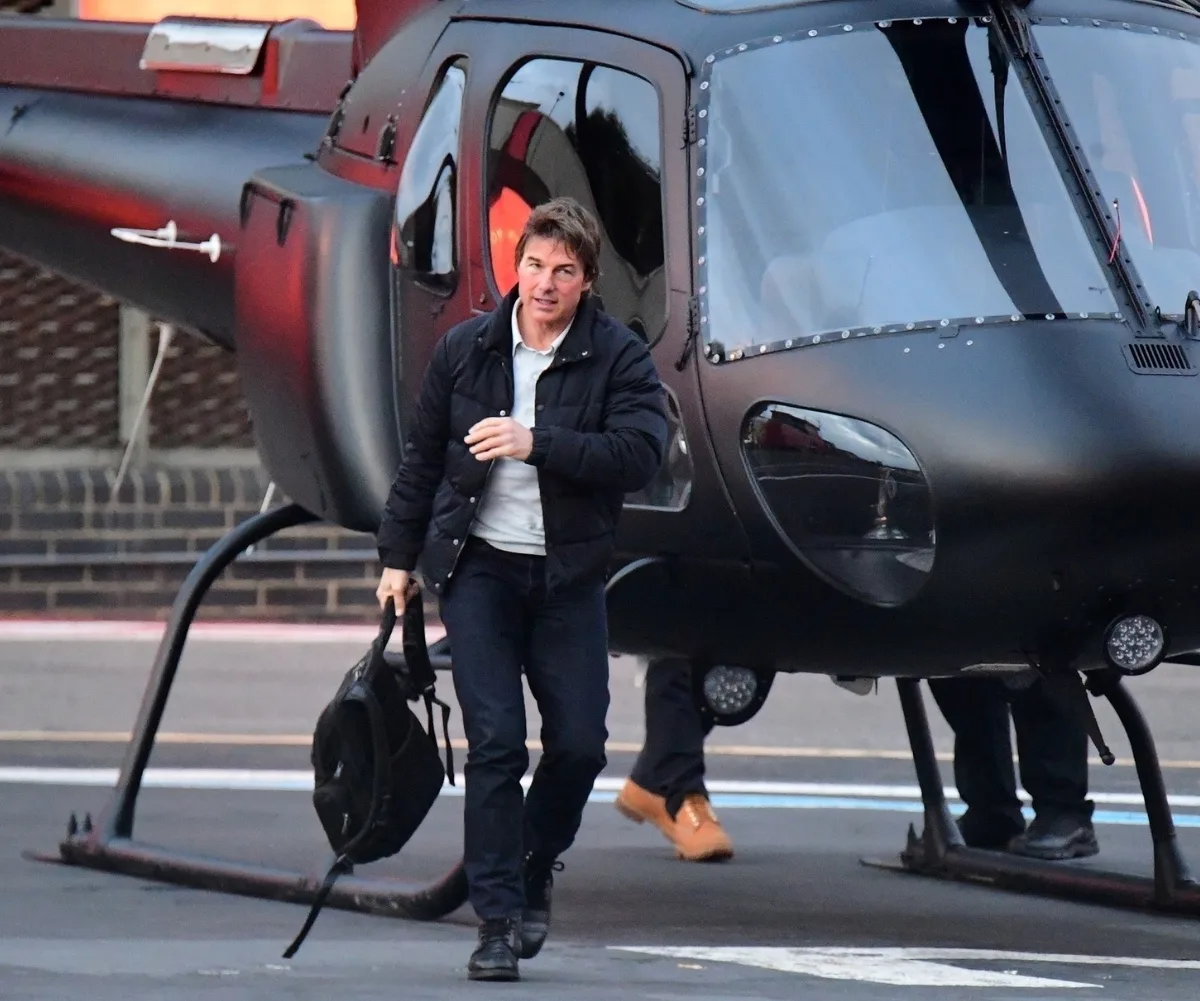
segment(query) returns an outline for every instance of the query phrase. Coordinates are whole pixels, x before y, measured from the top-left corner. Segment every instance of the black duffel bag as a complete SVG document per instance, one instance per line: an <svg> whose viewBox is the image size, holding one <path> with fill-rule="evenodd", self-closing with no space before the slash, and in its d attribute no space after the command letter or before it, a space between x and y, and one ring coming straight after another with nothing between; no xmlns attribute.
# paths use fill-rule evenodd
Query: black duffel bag
<svg viewBox="0 0 1200 1001"><path fill-rule="evenodd" d="M318 891L305 924L283 956L291 959L303 942L338 877L360 865L392 856L407 843L429 812L446 778L455 781L448 731L449 707L436 697L435 676L426 648L423 603L420 589L415 584L406 602L403 624L404 665L400 669L389 664L384 653L397 619L394 603L389 599L382 616L380 631L366 655L348 672L331 701L320 714L315 728L311 757L314 773L313 802L321 824L336 856ZM442 708L446 755L444 767L439 753L433 715L434 703ZM407 703L423 698L429 718L427 731Z"/></svg>

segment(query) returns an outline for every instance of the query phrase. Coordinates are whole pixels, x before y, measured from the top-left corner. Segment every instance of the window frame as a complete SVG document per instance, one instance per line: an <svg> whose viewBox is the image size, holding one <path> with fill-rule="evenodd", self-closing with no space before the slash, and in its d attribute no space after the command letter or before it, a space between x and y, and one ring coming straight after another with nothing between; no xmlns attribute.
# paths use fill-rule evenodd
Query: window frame
<svg viewBox="0 0 1200 1001"><path fill-rule="evenodd" d="M490 273L487 192L483 173L495 105L517 67L530 59L544 58L590 62L638 76L653 86L658 98L663 141L661 150L667 304L661 345L683 339L687 331L678 324L679 302L673 302L677 295L690 296L693 282L688 179L690 150L683 144L668 141L677 120L681 135L688 107L688 79L693 75L686 56L664 46L598 30L583 30L539 25L532 38L528 25L497 18L488 20L464 18L455 22L459 41L486 32L486 46L480 45L468 91L468 123L465 130L471 144L469 189L464 198L470 200L467 238L470 246L470 302L476 313L492 309L499 303Z"/></svg>
<svg viewBox="0 0 1200 1001"><path fill-rule="evenodd" d="M481 246L483 279L489 295L498 303L504 294L497 280L491 248L489 207L490 191L487 177L497 112L505 93L516 76L529 65L544 61L568 63L577 68L579 81L585 85L596 69L601 68L627 75L649 86L657 98L656 121L658 134L659 196L662 227L663 255L661 271L663 310L658 338L646 340L651 349L665 336L670 317L671 276L668 175L668 144L664 142L666 98L661 84L652 72L642 72L611 58L596 55L562 54L550 46L539 46L536 50L525 52L509 62L505 70L490 88L485 115L482 146L480 202L484 238ZM606 232L605 237L615 254L615 247Z"/></svg>
<svg viewBox="0 0 1200 1001"><path fill-rule="evenodd" d="M417 116L407 149L411 150L450 71L458 66L463 72L462 94L458 107L457 144L450 194L453 216L450 228L452 244L453 266L451 279L445 282L431 280L432 273L405 266L400 259L398 248L403 221L399 217L400 195L412 158L406 153L395 188L389 239L392 243L389 249L390 263L397 280L405 281L438 298L449 300L459 292L470 273L469 240L465 239L463 230L464 212L469 206L465 197L464 156L467 145L464 137L469 118L468 111L471 95L471 58L464 52L447 53L441 60L429 86L420 112Z"/></svg>

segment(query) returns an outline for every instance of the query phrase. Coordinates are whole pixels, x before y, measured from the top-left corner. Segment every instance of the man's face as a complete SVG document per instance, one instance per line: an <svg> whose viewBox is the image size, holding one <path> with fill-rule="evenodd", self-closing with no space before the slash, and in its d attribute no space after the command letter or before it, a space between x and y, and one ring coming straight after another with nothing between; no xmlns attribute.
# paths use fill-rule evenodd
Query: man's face
<svg viewBox="0 0 1200 1001"><path fill-rule="evenodd" d="M582 294L590 288L591 282L585 280L583 266L561 243L544 237L532 237L527 240L518 269L518 289L523 315L553 329L564 327L577 308Z"/></svg>

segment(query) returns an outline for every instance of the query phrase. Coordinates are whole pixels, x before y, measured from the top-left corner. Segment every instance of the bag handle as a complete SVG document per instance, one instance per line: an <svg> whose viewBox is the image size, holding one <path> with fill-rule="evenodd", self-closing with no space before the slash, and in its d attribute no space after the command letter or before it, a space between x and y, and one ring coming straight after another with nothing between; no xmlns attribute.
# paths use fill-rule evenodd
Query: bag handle
<svg viewBox="0 0 1200 1001"><path fill-rule="evenodd" d="M418 695L424 699L427 711L429 737L437 742L432 706L436 704L441 708L446 761L446 774L450 785L456 785L452 750L448 729L451 707L436 697L436 675L429 657L425 634L425 618L423 592L419 585L415 583L405 606L403 618L403 647L406 669Z"/></svg>

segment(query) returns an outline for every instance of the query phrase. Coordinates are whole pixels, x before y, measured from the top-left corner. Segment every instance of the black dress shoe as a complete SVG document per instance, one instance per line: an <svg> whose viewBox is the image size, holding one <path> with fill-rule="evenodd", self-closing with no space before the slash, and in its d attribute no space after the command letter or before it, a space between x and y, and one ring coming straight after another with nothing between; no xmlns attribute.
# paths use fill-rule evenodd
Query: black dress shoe
<svg viewBox="0 0 1200 1001"><path fill-rule="evenodd" d="M1047 860L1063 860L1093 856L1099 852L1098 844L1091 820L1068 814L1037 815L1024 833L1013 838L1008 847L1009 852L1023 856Z"/></svg>
<svg viewBox="0 0 1200 1001"><path fill-rule="evenodd" d="M522 914L521 959L530 959L538 954L547 936L550 925L553 872L563 870L563 863L554 859L542 859L529 855L525 859L523 876L526 904Z"/></svg>
<svg viewBox="0 0 1200 1001"><path fill-rule="evenodd" d="M519 981L518 952L521 936L521 919L500 918L482 921L479 928L479 942L468 963L468 978L472 980Z"/></svg>

